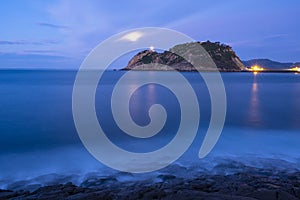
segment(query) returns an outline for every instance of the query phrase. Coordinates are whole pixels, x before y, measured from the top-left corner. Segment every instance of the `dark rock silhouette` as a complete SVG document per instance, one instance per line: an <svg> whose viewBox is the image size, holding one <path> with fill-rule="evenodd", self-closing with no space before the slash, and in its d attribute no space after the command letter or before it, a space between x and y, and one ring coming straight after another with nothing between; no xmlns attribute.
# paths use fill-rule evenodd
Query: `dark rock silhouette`
<svg viewBox="0 0 300 200"><path fill-rule="evenodd" d="M218 71L241 71L245 69L245 67L242 62L230 46L217 42L213 43L213 42L208 41L206 42L198 42L182 44L177 45L171 48L170 51L165 51L161 53L151 50L145 50L140 52L131 59L128 64L123 70L170 70L166 67L162 66L163 65L169 66L175 70L182 71L196 71L196 68L189 62L180 56L171 52L180 52L181 54L185 54L191 57L195 57L201 61L201 66L197 66L199 70L204 71L214 71L216 70L215 66L217 66ZM216 65L212 67L212 62L208 62L210 58L206 58L208 54ZM206 50L206 52L202 51L196 48L200 45ZM144 64L151 64L152 65L146 65Z"/></svg>

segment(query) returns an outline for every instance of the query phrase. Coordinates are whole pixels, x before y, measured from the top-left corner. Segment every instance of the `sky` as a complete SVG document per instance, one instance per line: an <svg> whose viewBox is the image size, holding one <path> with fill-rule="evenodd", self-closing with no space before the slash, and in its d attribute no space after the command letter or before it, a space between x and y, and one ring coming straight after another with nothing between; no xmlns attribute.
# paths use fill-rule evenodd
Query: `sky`
<svg viewBox="0 0 300 200"><path fill-rule="evenodd" d="M292 0L279 1L271 0L213 0L192 0L188 1L168 0L135 0L125 1L103 0L46 0L42 1L30 0L2 0L0 8L0 68L42 68L65 69L77 69L83 60L95 46L112 35L132 28L151 27L162 27L177 30L199 41L218 41L230 45L242 60L247 60L257 58L266 58L282 62L300 62L300 23L299 16L300 0Z"/></svg>

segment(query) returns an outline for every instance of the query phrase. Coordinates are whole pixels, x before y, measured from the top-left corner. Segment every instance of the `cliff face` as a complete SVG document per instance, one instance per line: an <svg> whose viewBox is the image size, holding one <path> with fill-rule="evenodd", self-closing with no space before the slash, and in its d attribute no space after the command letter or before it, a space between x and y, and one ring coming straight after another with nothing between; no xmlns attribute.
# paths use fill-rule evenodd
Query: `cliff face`
<svg viewBox="0 0 300 200"><path fill-rule="evenodd" d="M140 52L132 58L129 62L127 66L124 70L129 70L133 69L138 66L140 70L167 70L167 68L157 64L162 64L171 67L176 70L181 71L195 71L196 69L187 61L183 58L169 51L165 51L161 53L149 50L144 51ZM230 46L222 44L218 42L214 43L207 41L208 42L193 43L183 44L177 45L170 49L184 49L191 56L200 58L204 56L200 51L190 51L195 53L189 53L189 49L195 48L198 44L201 44L203 48L207 51L215 63L219 71L242 71L245 67L239 58L235 53ZM208 71L213 70L208 63L206 67L205 64L199 70ZM152 62L152 66L141 66L144 64L148 64Z"/></svg>
<svg viewBox="0 0 300 200"><path fill-rule="evenodd" d="M212 43L208 41L200 43L202 46L208 53L212 58L216 65L220 71L240 71L245 69L245 67L240 59L233 50L230 46L223 44L218 43L220 42Z"/></svg>

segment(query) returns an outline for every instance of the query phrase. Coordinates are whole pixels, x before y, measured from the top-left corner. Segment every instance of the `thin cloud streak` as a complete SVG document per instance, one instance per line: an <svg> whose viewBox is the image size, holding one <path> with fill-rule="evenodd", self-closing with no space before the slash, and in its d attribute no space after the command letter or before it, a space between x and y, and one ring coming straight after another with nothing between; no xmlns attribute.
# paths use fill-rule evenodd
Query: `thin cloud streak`
<svg viewBox="0 0 300 200"><path fill-rule="evenodd" d="M55 53L59 53L57 51L53 50L24 50L24 52L28 53L32 54L30 53L35 54L47 54L52 53L50 54Z"/></svg>
<svg viewBox="0 0 300 200"><path fill-rule="evenodd" d="M70 27L66 26L58 25L49 23L39 22L38 21L37 25L51 28L60 29L67 29Z"/></svg>
<svg viewBox="0 0 300 200"><path fill-rule="evenodd" d="M289 36L289 34L270 34L272 35L265 36L264 39L273 39L284 38Z"/></svg>
<svg viewBox="0 0 300 200"><path fill-rule="evenodd" d="M58 44L60 42L56 41L49 41L51 40L43 41L13 41L5 40L1 40L0 43L0 45L36 45L41 46L54 44Z"/></svg>

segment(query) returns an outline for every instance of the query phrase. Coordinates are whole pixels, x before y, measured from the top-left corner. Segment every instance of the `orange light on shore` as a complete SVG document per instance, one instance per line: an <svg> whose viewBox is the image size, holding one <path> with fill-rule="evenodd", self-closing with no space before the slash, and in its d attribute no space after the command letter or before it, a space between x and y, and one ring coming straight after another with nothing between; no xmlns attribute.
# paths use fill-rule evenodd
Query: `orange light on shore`
<svg viewBox="0 0 300 200"><path fill-rule="evenodd" d="M300 72L300 67L294 67L289 70L296 72Z"/></svg>
<svg viewBox="0 0 300 200"><path fill-rule="evenodd" d="M258 74L256 73L262 71L265 69L257 65L255 65L250 68L249 69L249 70L254 72L256 74Z"/></svg>

